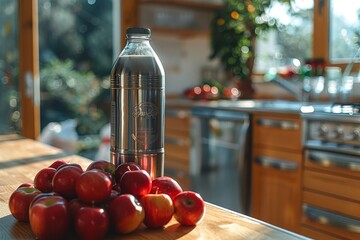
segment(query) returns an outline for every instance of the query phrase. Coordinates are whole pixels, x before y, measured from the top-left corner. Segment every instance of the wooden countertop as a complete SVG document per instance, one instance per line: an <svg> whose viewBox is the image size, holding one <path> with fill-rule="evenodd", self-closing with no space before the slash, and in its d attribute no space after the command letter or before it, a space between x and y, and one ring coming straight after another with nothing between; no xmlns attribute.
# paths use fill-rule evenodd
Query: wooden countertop
<svg viewBox="0 0 360 240"><path fill-rule="evenodd" d="M10 213L8 206L8 201L11 194L22 182L32 182L34 176L41 168L46 167L56 159L63 159L72 163L77 163L86 168L91 161L76 155L70 155L58 149L33 140L22 138L16 135L4 135L0 137L0 239L35 239L29 224L16 221ZM195 227L188 227L180 226L174 219L163 229L152 230L144 227L133 233L128 235L114 236L108 236L108 239L208 239L270 239L283 240L300 239L308 239L301 236L273 226L250 217L207 203L205 217L201 223Z"/></svg>

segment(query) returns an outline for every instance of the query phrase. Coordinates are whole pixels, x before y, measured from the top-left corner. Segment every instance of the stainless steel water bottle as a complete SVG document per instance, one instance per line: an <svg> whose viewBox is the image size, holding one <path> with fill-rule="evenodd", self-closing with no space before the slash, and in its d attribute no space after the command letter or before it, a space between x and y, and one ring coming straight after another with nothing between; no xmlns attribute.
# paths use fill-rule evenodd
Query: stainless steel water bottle
<svg viewBox="0 0 360 240"><path fill-rule="evenodd" d="M146 28L128 28L126 34L127 42L125 47L120 54L114 64L111 73L111 160L117 167L120 163L129 162L136 162L154 178L163 175L164 163L164 151L165 83L165 75L163 67L158 57L150 44L151 30Z"/></svg>

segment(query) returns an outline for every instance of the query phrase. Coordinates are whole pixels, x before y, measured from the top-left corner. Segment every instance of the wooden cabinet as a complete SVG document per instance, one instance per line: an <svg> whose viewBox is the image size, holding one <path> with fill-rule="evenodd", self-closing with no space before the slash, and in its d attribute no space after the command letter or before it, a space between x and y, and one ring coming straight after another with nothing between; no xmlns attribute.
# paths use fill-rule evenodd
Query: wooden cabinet
<svg viewBox="0 0 360 240"><path fill-rule="evenodd" d="M331 237L339 239L360 239L360 162L357 157L336 153L314 150L307 150L305 156L305 165L303 177L303 194L302 233L320 240L331 239Z"/></svg>
<svg viewBox="0 0 360 240"><path fill-rule="evenodd" d="M185 108L169 108L166 110L165 121L165 175L173 177L179 182L183 189L190 189L190 181L189 177L190 169L190 142L191 144L190 135L190 110Z"/></svg>
<svg viewBox="0 0 360 240"><path fill-rule="evenodd" d="M301 209L301 184L302 162L301 125L301 121L299 116L295 114L261 113L254 113L252 121L253 130L252 173L252 216L275 225L299 233Z"/></svg>

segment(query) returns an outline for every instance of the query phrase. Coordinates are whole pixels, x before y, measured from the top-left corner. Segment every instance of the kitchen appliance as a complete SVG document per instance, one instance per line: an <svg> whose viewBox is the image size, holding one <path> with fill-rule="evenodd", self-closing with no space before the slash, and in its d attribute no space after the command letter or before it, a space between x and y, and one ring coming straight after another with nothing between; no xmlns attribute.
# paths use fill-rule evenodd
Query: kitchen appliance
<svg viewBox="0 0 360 240"><path fill-rule="evenodd" d="M355 156L360 156L360 103L335 103L330 106L326 107L325 106L323 111L314 112L307 114L303 114L304 124L304 143L306 148L310 150L315 150L330 151L340 153L349 154Z"/></svg>
<svg viewBox="0 0 360 240"><path fill-rule="evenodd" d="M191 122L191 138L192 140L190 157L191 171L191 188L201 193L200 194L208 201L238 212L248 213L250 201L250 147L248 146L250 117L248 113L229 110L202 107L200 108L193 108L191 113L192 117Z"/></svg>
<svg viewBox="0 0 360 240"><path fill-rule="evenodd" d="M360 216L355 209L359 208L360 204L359 200L360 192L358 187L360 183L360 103L335 103L319 111L303 114L303 141L305 149L304 172L303 177L304 181L303 202L303 224L331 234L336 234L345 235L350 238L354 235L359 236L360 230Z"/></svg>

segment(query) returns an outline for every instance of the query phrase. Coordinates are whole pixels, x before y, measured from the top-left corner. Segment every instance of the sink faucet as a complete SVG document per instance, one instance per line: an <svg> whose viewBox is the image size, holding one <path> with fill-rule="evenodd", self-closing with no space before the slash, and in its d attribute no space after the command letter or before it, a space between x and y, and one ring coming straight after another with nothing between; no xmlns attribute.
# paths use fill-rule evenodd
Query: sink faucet
<svg viewBox="0 0 360 240"><path fill-rule="evenodd" d="M311 89L309 88L304 87L303 83L301 81L297 80L287 80L277 75L277 71L275 68L271 68L265 76L266 81L270 81L275 83L282 87L284 89L291 93L294 98L298 101L305 102L309 102L310 100L310 95Z"/></svg>
<svg viewBox="0 0 360 240"><path fill-rule="evenodd" d="M297 80L287 80L280 77L277 77L272 81L282 87L293 95L297 101L305 102L309 102L310 100L310 95L311 89L304 88L302 82Z"/></svg>
<svg viewBox="0 0 360 240"><path fill-rule="evenodd" d="M351 71L353 66L358 59L359 61L360 55L360 47L359 47L356 52L353 56L351 60L347 65L342 76L341 83L341 91L340 89L341 97L341 101L343 102L347 102L348 100L349 95L351 92L353 88L353 84L354 80L352 76L351 75Z"/></svg>

